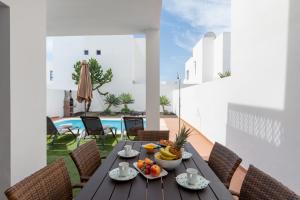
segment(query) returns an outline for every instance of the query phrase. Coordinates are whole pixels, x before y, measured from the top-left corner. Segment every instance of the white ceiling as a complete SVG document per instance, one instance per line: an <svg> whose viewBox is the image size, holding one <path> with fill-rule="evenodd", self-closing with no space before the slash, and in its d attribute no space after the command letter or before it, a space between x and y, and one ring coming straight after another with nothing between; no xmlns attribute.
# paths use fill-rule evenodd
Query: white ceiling
<svg viewBox="0 0 300 200"><path fill-rule="evenodd" d="M162 0L47 0L47 32L48 36L87 35L107 35L130 34L144 33L148 29L160 29L160 16L162 4Z"/></svg>

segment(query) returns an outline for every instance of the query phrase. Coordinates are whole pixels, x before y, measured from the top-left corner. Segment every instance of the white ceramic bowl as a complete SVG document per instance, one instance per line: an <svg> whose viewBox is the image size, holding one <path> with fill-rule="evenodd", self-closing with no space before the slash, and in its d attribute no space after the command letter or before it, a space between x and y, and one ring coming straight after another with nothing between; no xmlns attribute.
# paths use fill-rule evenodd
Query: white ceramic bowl
<svg viewBox="0 0 300 200"><path fill-rule="evenodd" d="M154 159L157 164L163 168L167 170L170 170L174 169L178 166L179 166L182 161L182 158L175 160L162 160L157 158L156 155L156 154L160 153L158 152L156 153L155 154Z"/></svg>

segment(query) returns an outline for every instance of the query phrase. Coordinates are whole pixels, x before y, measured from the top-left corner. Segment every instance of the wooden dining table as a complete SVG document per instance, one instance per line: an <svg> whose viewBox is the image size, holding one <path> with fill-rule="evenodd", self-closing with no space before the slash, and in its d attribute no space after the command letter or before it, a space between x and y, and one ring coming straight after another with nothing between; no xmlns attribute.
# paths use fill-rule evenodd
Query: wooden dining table
<svg viewBox="0 0 300 200"><path fill-rule="evenodd" d="M136 141L122 141L118 143L110 154L101 165L79 193L76 198L76 200L137 200L230 200L234 199L233 198L229 191L222 183L209 166L189 143L185 145L185 150L193 154L191 158L183 161L178 167L171 171L169 171L167 176L153 180L147 180L142 174L138 174L137 177L129 181L123 182L114 181L108 176L109 171L118 167L119 162L129 162L131 168L133 167L133 163L140 159L147 157L153 160L154 156L153 154L149 154L143 149L142 145L150 142ZM196 168L203 177L210 181L210 184L204 189L197 191L186 189L178 185L175 178L178 175L185 172L187 168ZM118 152L124 148L124 145L132 145L132 148L140 152L140 154L134 158L128 159L122 158L118 156Z"/></svg>

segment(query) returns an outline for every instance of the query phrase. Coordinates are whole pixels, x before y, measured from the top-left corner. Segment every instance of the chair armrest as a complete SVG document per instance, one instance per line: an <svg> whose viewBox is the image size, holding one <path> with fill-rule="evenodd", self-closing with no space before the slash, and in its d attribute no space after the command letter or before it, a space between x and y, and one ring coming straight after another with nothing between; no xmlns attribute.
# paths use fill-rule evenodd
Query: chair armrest
<svg viewBox="0 0 300 200"><path fill-rule="evenodd" d="M229 190L232 195L235 196L239 197L240 195L241 194L237 192L232 190Z"/></svg>
<svg viewBox="0 0 300 200"><path fill-rule="evenodd" d="M80 176L81 181L83 182L87 182L90 178L89 176Z"/></svg>
<svg viewBox="0 0 300 200"><path fill-rule="evenodd" d="M72 185L72 189L81 188L83 188L85 184L83 183L77 183Z"/></svg>

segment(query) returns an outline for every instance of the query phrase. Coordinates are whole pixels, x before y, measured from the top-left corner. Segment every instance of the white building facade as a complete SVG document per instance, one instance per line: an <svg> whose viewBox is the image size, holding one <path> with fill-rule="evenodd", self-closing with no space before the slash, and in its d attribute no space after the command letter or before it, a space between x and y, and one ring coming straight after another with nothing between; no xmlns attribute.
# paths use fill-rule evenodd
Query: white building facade
<svg viewBox="0 0 300 200"><path fill-rule="evenodd" d="M184 84L199 84L205 82L211 81L219 78L218 73L223 73L226 71L230 71L230 45L231 41L229 32L222 33L217 36L211 32L207 32L198 42L194 47L192 51L192 57L188 59L185 65L185 75Z"/></svg>
<svg viewBox="0 0 300 200"><path fill-rule="evenodd" d="M141 36L136 37L132 35L114 35L110 36L79 36L57 37L49 37L47 40L48 53L47 64L47 116L63 116L63 110L64 90L72 90L73 98L76 99L76 94L77 86L72 78L72 74L74 71L74 65L77 61L95 58L103 68L105 70L111 68L113 73L113 77L111 82L106 84L101 88L101 92L108 92L112 94L119 95L122 93L130 93L135 100L134 104L129 105L130 109L138 111L145 111L146 107L146 57L146 44L145 37ZM94 90L93 95L94 97L91 106L90 111L102 111L107 107L104 104L104 96L100 95ZM174 84L164 83L160 93L167 96L171 97L172 91ZM75 112L84 111L84 105L75 101ZM122 108L111 108L116 112Z"/></svg>

